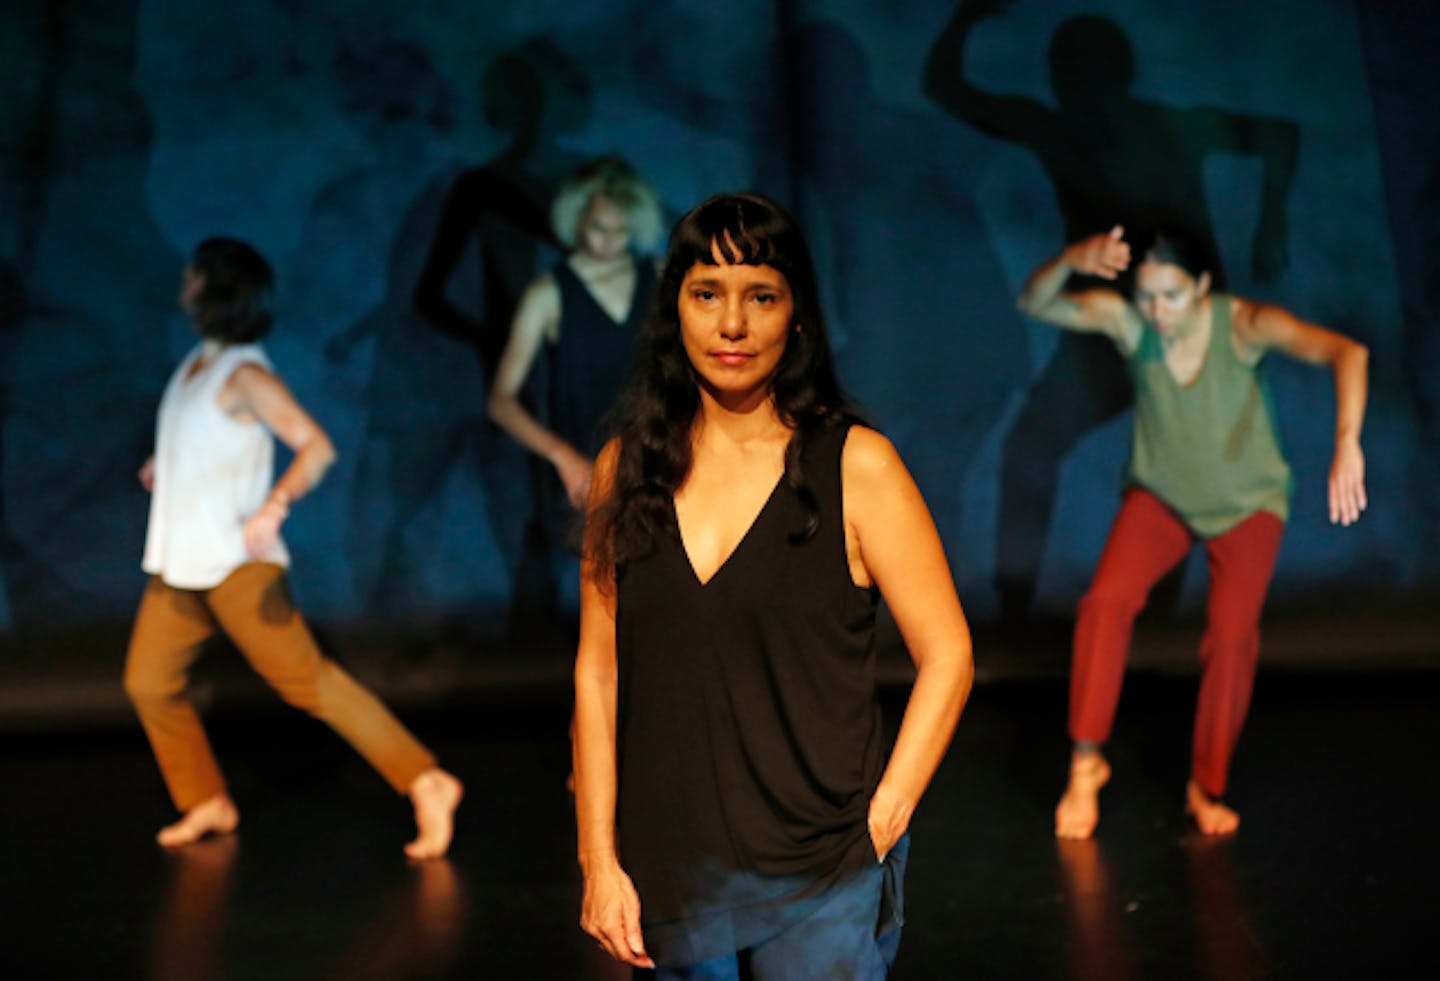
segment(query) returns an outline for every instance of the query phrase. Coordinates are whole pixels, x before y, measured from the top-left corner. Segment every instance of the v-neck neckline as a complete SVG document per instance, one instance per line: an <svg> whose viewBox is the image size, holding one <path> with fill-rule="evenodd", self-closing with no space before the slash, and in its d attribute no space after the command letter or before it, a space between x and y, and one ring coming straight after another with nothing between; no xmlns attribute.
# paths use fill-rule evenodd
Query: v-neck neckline
<svg viewBox="0 0 1440 981"><path fill-rule="evenodd" d="M697 571L685 539L673 493L670 496L671 511L675 524L679 548L692 581L702 590L707 589L730 566L751 538L756 528L770 509L785 481L785 474L783 469L773 487L758 510L752 518L743 534L707 578L702 579Z"/></svg>
<svg viewBox="0 0 1440 981"><path fill-rule="evenodd" d="M181 374L181 384L187 386L192 384L207 374L220 359L224 353L224 349L217 352L212 358L206 359L204 348L194 351L184 362Z"/></svg>
<svg viewBox="0 0 1440 981"><path fill-rule="evenodd" d="M564 265L577 282L590 304L603 315L606 321L616 327L623 327L628 324L635 309L635 303L640 286L640 260L635 259L632 266L632 275L633 279L624 317L616 319L598 298L585 279L567 260Z"/></svg>
<svg viewBox="0 0 1440 981"><path fill-rule="evenodd" d="M1185 392L1193 390L1208 366L1214 353L1216 328L1213 298L1206 298L1209 300L1206 312L1208 321L1207 332L1199 365L1187 381L1181 381L1166 359L1166 353L1163 343L1159 343L1161 366L1170 380L1180 391Z"/></svg>

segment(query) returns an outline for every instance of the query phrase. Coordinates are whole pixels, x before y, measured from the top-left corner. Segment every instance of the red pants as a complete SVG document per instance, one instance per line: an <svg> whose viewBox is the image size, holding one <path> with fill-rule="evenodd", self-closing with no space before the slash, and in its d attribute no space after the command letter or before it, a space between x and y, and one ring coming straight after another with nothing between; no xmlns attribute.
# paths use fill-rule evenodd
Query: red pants
<svg viewBox="0 0 1440 981"><path fill-rule="evenodd" d="M1103 743L1109 736L1118 702L1133 623L1154 584L1187 555L1196 537L1171 509L1149 492L1133 487L1126 492L1088 593L1079 605L1074 644L1070 694L1070 734L1073 740ZM1204 540L1210 577L1206 628L1200 649L1202 676L1194 729L1191 776L1207 793L1217 797L1225 791L1231 758L1250 702L1259 647L1259 619L1280 544L1284 523L1271 512L1259 511L1222 535Z"/></svg>

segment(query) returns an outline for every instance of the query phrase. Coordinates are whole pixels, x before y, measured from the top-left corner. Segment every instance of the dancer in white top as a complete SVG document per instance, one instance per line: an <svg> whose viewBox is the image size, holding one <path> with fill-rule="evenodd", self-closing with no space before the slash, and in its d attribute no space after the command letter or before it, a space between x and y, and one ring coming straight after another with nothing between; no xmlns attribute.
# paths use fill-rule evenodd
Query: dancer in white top
<svg viewBox="0 0 1440 981"><path fill-rule="evenodd" d="M172 847L237 828L239 816L186 691L190 668L204 641L221 630L281 697L332 726L414 805L418 836L404 848L410 858L438 858L448 849L463 788L370 692L322 654L290 599L285 574L291 560L279 532L292 504L314 488L336 457L330 440L274 373L258 341L272 326L271 299L273 276L266 260L250 246L232 239L212 238L200 244L186 269L179 301L202 339L170 379L159 409L155 455L140 469L140 480L153 494L142 568L152 575L138 611L126 665L125 686L141 720L181 819L158 833L159 843ZM293 462L271 487L275 436L294 451Z"/></svg>

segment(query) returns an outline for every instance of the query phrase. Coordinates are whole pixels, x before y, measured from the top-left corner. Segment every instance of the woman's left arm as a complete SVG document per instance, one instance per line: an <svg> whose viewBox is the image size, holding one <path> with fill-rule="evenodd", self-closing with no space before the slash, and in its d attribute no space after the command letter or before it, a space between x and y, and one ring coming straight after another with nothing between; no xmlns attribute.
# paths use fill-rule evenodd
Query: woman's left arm
<svg viewBox="0 0 1440 981"><path fill-rule="evenodd" d="M1302 320L1280 307L1241 300L1247 308L1235 320L1243 342L1258 349L1276 349L1307 363L1332 366L1336 395L1335 451L1329 478L1328 498L1331 522L1347 526L1356 522L1368 504L1364 483L1364 456L1359 442L1367 398L1368 349L1363 345L1338 333Z"/></svg>
<svg viewBox="0 0 1440 981"><path fill-rule="evenodd" d="M847 539L852 578L858 583L878 586L893 614L917 671L895 745L870 805L869 828L878 857L882 858L905 832L916 807L946 751L971 688L973 668L970 634L935 525L916 485L888 439L871 430L855 426L849 434L842 459Z"/></svg>
<svg viewBox="0 0 1440 981"><path fill-rule="evenodd" d="M243 533L247 551L257 559L266 555L277 543L280 526L288 515L290 505L315 488L338 455L326 433L305 411L276 375L258 364L248 363L237 368L222 388L218 398L222 408L239 422L259 421L295 453L291 464L276 482L263 505L246 520Z"/></svg>

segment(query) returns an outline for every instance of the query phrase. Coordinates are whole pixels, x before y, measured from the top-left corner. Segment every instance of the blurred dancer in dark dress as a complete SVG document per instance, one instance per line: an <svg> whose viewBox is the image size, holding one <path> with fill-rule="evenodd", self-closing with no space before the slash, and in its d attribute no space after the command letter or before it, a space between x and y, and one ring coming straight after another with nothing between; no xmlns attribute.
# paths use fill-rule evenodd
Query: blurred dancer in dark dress
<svg viewBox="0 0 1440 981"><path fill-rule="evenodd" d="M656 194L628 162L609 156L587 163L564 183L550 208L553 233L570 251L566 259L531 284L522 298L488 399L491 418L514 439L552 467L567 502L552 519L563 540L567 514L577 514L586 502L595 455L603 441L601 426L625 379L637 333L647 310L656 278L653 260L644 256L656 246L662 233L660 206ZM527 380L541 358L548 368L547 406L535 413L520 398ZM568 582L569 600L563 608L576 609L578 587Z"/></svg>

